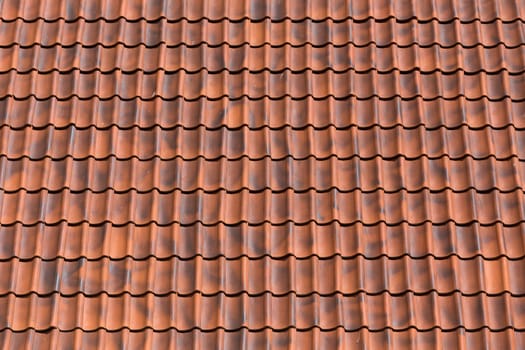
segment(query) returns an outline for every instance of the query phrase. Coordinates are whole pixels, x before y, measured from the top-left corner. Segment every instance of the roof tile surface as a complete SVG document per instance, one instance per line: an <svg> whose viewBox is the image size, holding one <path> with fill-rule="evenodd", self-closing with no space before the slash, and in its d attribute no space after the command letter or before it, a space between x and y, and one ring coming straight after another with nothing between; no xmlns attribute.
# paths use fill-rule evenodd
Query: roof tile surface
<svg viewBox="0 0 525 350"><path fill-rule="evenodd" d="M389 349L524 349L525 337L525 3L518 1L394 1L390 0L182 1L45 1L0 1L0 349Z"/></svg>
<svg viewBox="0 0 525 350"><path fill-rule="evenodd" d="M164 18L173 21L185 19L192 21L207 19L215 21L225 20L236 21L247 19L259 20L269 18L276 21L285 19L302 20L309 18L317 20L340 20L348 18L356 20L377 19L382 20L392 18L403 20L418 19L422 21L436 20L441 21L448 21L452 19L459 19L466 22L476 21L485 22L500 18L506 21L513 21L522 18L522 9L519 2L509 2L481 1L463 2L458 0L418 1L381 0L377 1L335 0L292 0L275 2L226 0L218 2L206 0L194 1L169 1L145 2L141 0L132 0L119 4L115 4L109 0L82 1L62 0L52 3L31 0L21 3L2 2L2 18L5 22L20 19L31 21L40 19L73 21L80 19L113 21L119 19L125 19L131 21L153 21Z"/></svg>

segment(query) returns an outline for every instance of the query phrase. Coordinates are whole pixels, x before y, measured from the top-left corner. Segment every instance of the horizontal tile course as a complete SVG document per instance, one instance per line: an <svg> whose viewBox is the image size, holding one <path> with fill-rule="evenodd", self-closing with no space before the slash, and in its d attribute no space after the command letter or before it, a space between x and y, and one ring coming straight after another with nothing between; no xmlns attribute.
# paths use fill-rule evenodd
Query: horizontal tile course
<svg viewBox="0 0 525 350"><path fill-rule="evenodd" d="M40 18L51 20L62 18L72 21L81 18L92 20L100 19L111 20L123 18L133 21L142 19L153 21L163 18L175 21L185 18L193 21L202 19L219 20L223 19L236 20L247 18L256 20L268 17L278 21L288 17L294 20L309 18L317 20L335 19L339 20L351 17L360 20L371 18L383 19L394 17L405 20L415 17L421 20L428 20L436 18L442 21L458 18L464 21L480 20L487 21L497 18L509 21L522 17L522 11L517 3L513 2L500 3L495 1L482 2L474 1L465 4L459 1L372 1L338 0L323 1L313 0L307 2L291 0L274 3L257 1L237 1L233 0L221 1L160 1L153 3L144 3L140 0L132 1L117 5L107 0L89 1L78 1L62 0L54 2L40 2L33 0L22 3L4 3L1 9L3 14L2 19L7 20L22 18L31 21Z"/></svg>
<svg viewBox="0 0 525 350"><path fill-rule="evenodd" d="M290 157L276 160L267 157L252 161L246 157L235 159L220 158L216 160L201 158L186 160L179 158L164 160L158 157L147 160L140 160L136 158L120 159L113 156L97 160L93 158L76 159L69 157L56 159L44 158L37 160L26 158L12 160L0 156L0 190L7 192L18 192L22 190L33 192L45 190L54 191L69 190L73 192L101 192L112 190L119 192L170 192L175 191L190 192L201 190L208 192L222 191L235 192L246 190L253 192L268 190L275 192L290 190L297 192L309 191L326 192L335 189L341 192L361 191L366 192L380 191L395 192L402 190L415 193L425 189L435 192L449 189L456 193L470 190L507 192L525 188L525 162L515 157L499 160L493 157L476 159L470 156L454 159L448 157L430 158L424 156L413 159L402 157L387 159L376 157L368 159L355 157L341 160L336 157L295 159Z"/></svg>
<svg viewBox="0 0 525 350"><path fill-rule="evenodd" d="M171 100L164 100L160 96L147 101L139 99L123 100L118 96L108 99L93 98L85 100L75 96L65 100L58 100L56 96L42 101L33 96L20 100L10 97L0 99L0 125L18 129L30 126L37 128L53 127L62 129L71 126L82 128L95 127L105 129L115 126L121 129L159 127L165 129L178 127L189 128L196 128L200 126L210 129L226 128L233 129L245 126L253 129L268 128L277 129L289 126L294 129L301 129L310 126L319 129L332 127L343 128L354 126L365 128L376 126L387 128L398 126L413 128L420 126L431 129L443 127L453 129L463 126L475 129L489 127L501 129L511 125L519 129L525 129L525 101L514 101L509 97L496 101L485 97L475 100L468 99L463 96L453 99L426 99L421 96L409 99L398 97L383 99L376 97L363 100L353 96L343 99L337 99L332 96L322 99L315 99L310 96L299 99L288 97L276 100L266 97L259 99L241 98L234 101L226 97L215 100L205 98L189 101L182 97Z"/></svg>
<svg viewBox="0 0 525 350"><path fill-rule="evenodd" d="M410 293L395 296L385 293L374 295L359 294L353 297L312 295L305 297L290 295L279 297L267 293L254 297L244 294L230 297L223 294L208 296L197 294L185 297L175 295L159 296L149 294L139 297L134 297L127 294L117 297L102 295L88 298L81 295L65 297L56 294L46 297L39 297L34 294L27 297L8 296L0 298L0 305L8 311L0 320L0 327L21 331L31 328L41 331L54 326L63 331L70 331L79 328L85 331L95 331L99 329L120 330L125 327L131 330L142 330L149 328L160 331L172 328L181 331L201 330L210 331L221 329L234 331L243 328L256 331L268 328L275 330L285 330L292 328L299 330L308 330L315 328L330 330L341 328L347 331L354 331L364 328L380 331L389 328L393 330L406 330L412 328L419 330L439 329L453 331L460 327L473 331L488 328L493 331L511 328L523 331L525 327L524 299L505 294L497 296L478 295L474 296L463 296L459 293L443 296L432 293L421 295ZM427 305L435 305L430 313Z"/></svg>
<svg viewBox="0 0 525 350"><path fill-rule="evenodd" d="M165 19L153 22L140 21L132 22L121 18L111 22L101 20L93 21L81 20L70 22L64 20L52 21L39 20L29 22L19 19L10 22L0 21L0 47L21 46L70 46L80 44L84 46L112 46L117 45L154 47L163 44L170 46L198 46L204 44L214 46L226 44L233 46L249 45L296 46L309 45L320 46L331 45L340 46L352 43L358 46L366 46L374 43L379 46L428 46L437 45L450 48L455 46L472 47L478 46L491 47L503 44L508 47L519 47L523 45L525 34L525 22L521 20L507 22L497 19L487 22L474 21L466 23L456 20L441 22L434 20L422 22L413 19L402 23L393 18L382 21L371 19L360 21L349 19L341 21L317 21L309 19L298 22L287 20L277 22L267 19L257 22L247 19L236 22L226 21L183 21L170 22Z"/></svg>
<svg viewBox="0 0 525 350"><path fill-rule="evenodd" d="M136 127L125 129L114 127L100 130L93 127L80 129L72 126L60 130L51 126L41 129L26 128L12 129L7 126L0 127L0 153L9 159L15 160L26 157L35 160L46 158L58 159L70 157L74 159L94 158L98 160L114 156L118 159L136 158L142 160L149 160L156 157L166 160L180 158L187 160L202 158L209 160L247 158L257 160L268 157L274 160L290 158L301 159L312 157L323 159L335 156L340 159L357 158L391 158L402 157L407 159L448 157L455 160L470 156L478 160L491 157L501 160L516 157L521 161L525 159L525 129L517 129L511 125L498 129L488 127L473 129L465 125L454 129L441 128L429 129L422 126L408 129L401 126L386 129L376 126L365 129L354 127L341 129L333 126L321 129L310 127L295 129L288 127L273 129L267 127L258 129L243 127L236 129L207 129L203 127L188 129L181 127L166 129L158 127L143 129Z"/></svg>
<svg viewBox="0 0 525 350"><path fill-rule="evenodd" d="M340 73L329 71L318 73L307 71L296 73L285 71L278 73L263 71L256 73L245 71L238 73L223 72L214 74L203 71L196 73L187 73L183 71L172 73L160 71L153 75L140 72L125 74L120 71L104 74L97 71L90 73L82 73L78 70L62 74L56 71L44 74L33 71L26 74L21 74L14 71L0 74L0 98L13 97L20 100L34 97L39 100L55 98L59 100L69 99L75 96L81 99L90 99L96 97L105 100L118 96L120 100L130 100L134 99L149 100L159 97L166 100L181 98L188 100L195 100L203 98L214 100L223 98L238 99L245 97L252 99L279 99L285 97L300 99L311 97L315 99L324 99L331 97L342 99L354 96L358 99L377 97L381 99L392 99L398 97L409 99L420 97L427 100L442 99L448 100L463 97L476 100L482 99L497 100L509 98L514 102L523 102L525 98L525 75L513 75L506 71L502 71L492 74L482 73L471 75L461 71L450 74L437 73L431 74L424 74L418 71L407 73L392 71L384 74L373 71L362 73L351 71Z"/></svg>
<svg viewBox="0 0 525 350"><path fill-rule="evenodd" d="M510 260L503 258L489 260L479 257L464 260L454 256L447 259L436 259L432 257L417 259L405 256L397 259L382 258L369 259L359 256L349 259L336 256L326 259L320 259L314 256L307 259L298 259L294 256L278 259L268 257L253 259L245 257L229 260L222 257L210 260L198 256L189 260L174 258L160 260L151 257L145 260L126 259L113 261L106 257L99 260L59 260L44 261L38 258L27 261L16 259L0 262L0 298L10 294L24 297L28 294L37 294L41 296L58 293L64 296L83 295L87 297L102 294L113 296L128 294L136 297L148 292L160 296L173 294L181 296L200 294L211 296L222 293L231 296L244 292L253 297L266 292L279 297L291 294L303 297L313 294L322 296L343 295L349 297L360 292L372 295L386 292L395 295L411 292L422 294L433 292L443 295L458 292L466 296L481 294L496 295L508 292L517 297L525 296L525 283L521 277L525 272L525 258Z"/></svg>
<svg viewBox="0 0 525 350"><path fill-rule="evenodd" d="M173 329L161 332L150 329L133 333L129 330L115 331L100 330L86 333L81 330L65 331L52 330L48 332L39 332L32 330L21 332L6 331L0 332L0 341L4 349L15 350L25 345L40 349L53 348L63 350L80 345L87 349L121 349L124 345L131 349L137 349L162 347L171 349L184 348L214 348L224 350L234 348L264 349L270 347L274 349L287 349L292 348L329 350L383 348L435 348L461 349L505 346L506 349L516 350L521 348L525 341L525 333L509 329L493 332L485 328L478 331L466 331L461 328L454 331L444 331L437 329L426 331L409 330L401 332L388 329L381 331L371 331L365 328L358 331L347 332L339 328L332 331L325 331L316 328L306 331L291 329L284 331L274 331L267 329L257 332L242 329L238 331L230 331L218 330L214 332L205 332L198 330L187 332L179 332Z"/></svg>
<svg viewBox="0 0 525 350"><path fill-rule="evenodd" d="M371 70L382 72L397 70L404 72L418 70L424 73L432 73L438 71L450 73L460 70L470 74L482 72L495 73L501 70L506 70L513 74L523 73L525 66L523 60L524 46L507 47L503 44L486 48L481 46L469 47L457 46L446 48L436 45L428 47L416 46L405 47L392 45L385 47L375 45L357 46L353 43L340 46L328 45L319 47L308 45L296 47L288 45L276 47L266 45L255 47L246 44L239 47L232 47L226 44L217 46L201 45L197 47L160 45L155 47L140 46L131 48L121 44L109 47L76 45L64 47L55 46L51 47L33 46L29 47L13 46L0 50L0 72L15 70L20 73L25 73L35 70L42 73L55 71L64 72L79 70L83 72L98 71L108 73L117 70L127 73L138 71L154 74L160 71L173 72L179 71L196 72L204 70L214 74L225 70L232 72L269 70L279 72L287 70L295 72L310 70L316 72L331 70L338 72L353 70L360 72Z"/></svg>
<svg viewBox="0 0 525 350"><path fill-rule="evenodd" d="M42 191L34 193L23 191L12 193L0 192L0 205L3 224L23 223L29 225L40 223L56 224L62 221L74 224L86 223L97 224L111 222L117 225L133 224L142 225L153 223L164 225L175 223L190 225L200 221L206 225L226 224L233 225L245 222L249 224L259 224L263 223L282 224L287 222L328 224L335 221L344 224L362 223L370 225L382 222L393 225L405 222L415 225L427 222L440 223L454 222L461 225L476 222L486 225L502 222L508 225L516 225L525 220L524 193L522 189L503 193L498 191L478 192L473 190L457 193L450 190L435 192L424 190L414 193L403 191L391 193L382 191L366 192L359 191L342 192L335 189L327 192L317 192L313 190L298 193L291 190L280 192L263 191L255 193L244 190L233 193L222 191L211 193L200 191L185 193L178 190L167 193L152 192L144 193L133 191L118 193L112 190L99 193L89 192L74 193L68 190L57 192Z"/></svg>
<svg viewBox="0 0 525 350"><path fill-rule="evenodd" d="M131 224L116 227L110 223L91 225L87 223L72 225L62 222L56 225L27 225L17 224L0 227L0 233L3 244L0 248L0 260L5 261L14 258L29 260L38 257L49 261L60 257L71 260L82 258L97 260L103 257L122 259L129 257L142 260L152 257L163 259L178 257L186 260L201 256L205 259L215 259L222 256L228 259L237 259L244 256L255 259L267 256L277 259L293 256L304 260L316 255L324 259L339 255L344 258L353 258L357 256L373 259L383 256L396 259L405 256L420 258L432 256L443 260L455 255L462 259L469 259L479 256L485 259L509 258L515 260L525 257L524 223L509 225L498 223L491 225L481 225L477 223L458 225L451 222L441 225L429 223L418 225L401 224L392 226L381 223L374 225L365 225L358 223L351 225L342 225L336 222L327 225L286 223L281 225L262 224L256 225L241 224L232 226L221 224L207 227L201 223L187 226L176 224L161 226L154 224L139 226Z"/></svg>

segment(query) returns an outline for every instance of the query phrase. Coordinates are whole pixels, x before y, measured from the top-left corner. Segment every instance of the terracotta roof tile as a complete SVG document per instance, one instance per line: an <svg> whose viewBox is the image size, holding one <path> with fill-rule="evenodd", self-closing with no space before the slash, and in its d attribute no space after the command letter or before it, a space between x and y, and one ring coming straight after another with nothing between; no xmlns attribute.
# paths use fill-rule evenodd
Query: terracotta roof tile
<svg viewBox="0 0 525 350"><path fill-rule="evenodd" d="M33 330L22 332L10 332L6 337L7 343L13 349L28 344L43 348L66 349L81 345L86 349L118 349L125 347L132 349L154 348L167 346L171 348L215 348L220 349L243 348L258 348L287 349L292 348L329 350L383 348L389 346L403 348L437 347L442 348L473 348L486 346L491 347L504 346L508 349L519 349L523 342L523 334L507 330L492 333L486 329L466 332L463 328L453 331L434 330L421 332L411 329L404 332L397 332L389 329L382 331L371 331L364 329L353 332L346 332L341 329L330 331L321 331L317 328L307 331L299 331L292 329L281 332L273 332L269 331L253 332L244 329L230 333L222 330L214 332L204 332L197 330L181 333L174 330L160 331L146 330L142 332L133 332L126 330L111 332L100 330L93 332L83 332L79 330L68 332L51 331L39 334Z"/></svg>
<svg viewBox="0 0 525 350"><path fill-rule="evenodd" d="M224 349L525 349L525 95L524 6L518 1L369 1L365 0L207 1L24 1L0 1L0 349L163 349L167 348Z"/></svg>
<svg viewBox="0 0 525 350"><path fill-rule="evenodd" d="M388 159L403 157L408 159L449 157L455 160L470 156L477 160L492 157L501 160L516 157L520 160L525 159L524 150L525 131L510 125L500 129L489 127L474 129L465 125L452 129L443 128L429 129L421 126L409 129L401 126L390 128L373 127L362 129L356 127L338 128L331 126L321 129L310 127L295 129L288 127L273 129L266 127L255 129L243 127L236 129L219 128L210 130L203 127L188 129L181 127L166 130L159 127L144 129L135 127L128 129L113 127L106 129L89 128L81 129L71 126L64 129L49 127L42 129L23 128L13 129L6 126L0 128L1 141L0 148L3 156L13 160L24 158L35 160L46 158L56 160L67 157L75 159L94 158L98 160L108 158L150 160L155 157L167 161L178 157L188 161L200 158L210 160L247 158L254 161L269 157L274 160L294 158L301 160L312 157L319 159L334 157L341 159L359 158L364 159L379 158Z"/></svg>
<svg viewBox="0 0 525 350"><path fill-rule="evenodd" d="M252 129L268 128L277 129L290 126L294 129L299 129L309 126L319 129L330 127L343 128L354 126L365 129L376 125L386 129L398 126L409 128L424 126L429 129L435 129L443 126L449 129L455 129L461 126L477 129L489 126L498 129L513 125L516 129L525 129L525 119L521 117L525 112L525 101L513 101L508 97L497 101L489 100L485 97L475 100L467 99L463 96L453 99L426 99L421 96L409 99L398 97L384 100L377 97L362 100L353 96L343 99L336 99L332 96L324 99L316 99L309 97L298 99L287 97L277 100L266 97L259 99L244 97L234 100L226 98L211 100L205 98L189 101L179 98L172 100L164 100L159 97L148 100L133 99L124 101L118 97L105 100L96 97L86 100L75 97L65 100L58 100L54 98L39 100L32 96L23 100L15 99L11 97L0 99L0 117L1 125L16 129L20 129L30 126L40 129L47 127L54 127L62 129L72 126L83 129L94 127L98 129L107 129L112 126L117 126L121 129L128 129L135 126L144 129L158 127L169 129L179 126L188 129L203 127L207 129L218 129L222 127L234 129L246 126Z"/></svg>
<svg viewBox="0 0 525 350"><path fill-rule="evenodd" d="M293 328L303 332L318 327L321 331L341 328L347 331L356 331L365 328L375 331L389 329L400 331L415 328L421 331L428 331L436 328L436 322L442 330L451 331L463 326L467 331L487 328L496 332L511 328L523 331L525 325L524 300L506 293L496 296L482 294L463 296L459 292L443 295L432 292L424 294L404 293L398 296L387 293L372 295L363 293L347 296L336 294L329 296L316 295L300 296L293 294L274 296L268 292L255 296L244 293L232 297L222 293L211 296L196 294L185 296L173 294L159 296L149 293L142 296L133 296L126 294L111 297L104 293L94 297L58 295L40 296L33 294L26 297L20 297L10 294L0 300L3 309L8 311L0 321L0 327L20 331L32 328L42 331L53 327L63 331L71 331L79 328L89 332L103 328L112 331L128 328L134 332L151 327L156 330L167 330L173 328L179 331L203 330L210 331L221 329L234 331L243 328L254 331L270 328L276 332ZM431 312L423 305L434 305Z"/></svg>
<svg viewBox="0 0 525 350"><path fill-rule="evenodd" d="M419 225L400 224L393 226L380 223L373 225L358 223L351 225L341 225L335 222L325 225L318 225L313 222L303 225L292 223L277 225L268 224L252 225L245 223L233 226L222 224L207 226L201 223L185 226L175 224L163 226L153 224L138 226L131 224L115 226L110 223L95 226L86 223L72 225L62 222L56 225L27 225L17 224L1 227L0 233L3 244L0 248L0 260L5 261L17 257L26 260L38 257L49 261L60 257L70 260L84 258L95 260L105 257L120 259L128 257L143 259L154 257L165 260L176 256L186 260L201 256L206 259L215 259L223 256L228 259L237 259L244 256L255 259L267 256L278 259L293 256L303 260L316 255L323 259L339 255L345 258L363 257L373 259L383 256L394 258L409 256L416 258L432 256L442 260L456 255L462 259L469 259L479 256L488 259L507 257L514 260L524 258L525 240L523 236L524 222L514 225L498 223L490 225L471 224L458 226L452 222L441 224L426 223Z"/></svg>
<svg viewBox="0 0 525 350"><path fill-rule="evenodd" d="M145 160L134 158L120 159L113 156L101 159L87 158L42 158L38 160L25 157L20 159L0 158L0 178L5 192L16 192L22 189L32 192L47 190L55 192L68 189L74 192L101 192L113 190L119 193L135 190L142 193L156 191L163 193L175 191L192 192L199 190L209 193L218 191L237 192L244 190L255 192L269 190L280 192L292 189L296 192L310 191L326 192L336 188L341 192L363 191L370 192L383 190L389 193L405 190L411 193L426 189L437 192L449 189L456 193L471 190L508 192L525 187L525 164L516 157L498 159L491 157L477 159L469 155L455 159L448 157L429 158L425 156L413 158L400 157L388 158L377 157L367 158L308 157L303 159L286 158L274 159L267 157L251 160L246 157L234 159L221 158L217 160L209 160L201 157L186 161L179 157L167 160L156 157ZM181 176L172 176L178 171ZM22 176L27 173L32 176Z"/></svg>
<svg viewBox="0 0 525 350"><path fill-rule="evenodd" d="M352 332L346 332L340 328L330 331L322 331L315 328L307 331L298 331L294 329L280 332L272 332L268 330L253 332L243 329L233 332L218 330L214 332L204 332L197 330L181 333L174 330L160 331L146 330L142 332L133 332L126 330L111 332L100 330L93 332L83 332L79 330L64 332L54 330L42 333L31 330L23 332L9 332L6 336L6 342L13 349L28 344L42 348L66 349L81 345L86 349L120 349L124 347L132 349L154 348L167 346L171 348L215 348L220 349L243 348L259 348L286 349L293 348L330 350L384 348L390 346L394 348L463 348L496 347L503 346L507 349L519 349L524 341L523 333L516 333L511 330L492 332L486 329L466 332L463 328L453 331L443 331L438 329L422 332L411 329L400 333L389 329L382 331L371 331L364 329Z"/></svg>
<svg viewBox="0 0 525 350"><path fill-rule="evenodd" d="M359 47L352 42L341 46L328 45L322 46L305 45L299 46L271 46L267 44L262 46L252 46L245 44L238 47L231 47L226 44L215 46L202 45L196 46L174 46L163 44L152 47L139 46L130 48L122 44L108 47L100 46L83 46L79 44L64 47L18 46L11 46L0 52L0 71L5 72L12 70L22 73L37 71L41 73L79 71L86 74L96 70L106 74L115 71L126 73L140 71L151 74L163 71L171 73L183 70L189 73L196 73L202 70L212 73L218 73L225 70L232 73L245 71L256 72L262 71L281 72L286 71L299 72L307 70L319 73L328 70L338 73L354 70L363 73L373 69L381 73L396 71L406 73L416 70L426 73L441 71L445 73L452 73L459 70L468 73L477 73L483 71L494 73L505 70L512 74L522 73L525 69L523 58L524 46L510 47L501 44L491 47L476 46L472 47L455 46L451 48L445 48L438 45L428 46L400 46L396 45L380 46L373 44Z"/></svg>
<svg viewBox="0 0 525 350"><path fill-rule="evenodd" d="M479 192L474 190L455 192L448 190L433 192L426 189L413 193L403 190L391 193L380 190L371 192L356 191L342 192L335 188L325 192L310 190L301 193L290 190L275 192L268 190L253 193L246 190L230 193L223 191L208 193L201 190L185 193L178 190L166 193L152 192L141 193L134 190L122 193L111 190L99 193L89 192L78 193L65 190L56 193L45 190L34 193L23 190L13 193L0 192L3 222L8 225L20 222L29 225L40 223L51 225L64 221L74 224L86 222L97 224L111 222L117 225L132 223L139 225L154 223L161 225L176 223L187 226L201 221L204 225L215 225L220 222L231 226L244 222L253 225L265 223L282 224L287 222L327 224L333 222L349 225L358 222L370 225L382 222L393 225L405 222L414 225L430 222L441 224L451 221L461 225L477 222L485 226L499 222L514 225L525 220L524 190Z"/></svg>
<svg viewBox="0 0 525 350"><path fill-rule="evenodd" d="M8 21L19 18L32 21L42 18L51 21L63 18L71 22L82 18L89 20L105 19L112 20L123 18L131 21L144 20L153 21L163 18L173 21L184 19L195 21L204 19L237 21L246 18L257 20L268 18L275 20L282 20L288 18L295 20L310 18L317 20L333 19L338 20L350 18L357 20L365 20L371 18L382 20L394 17L404 21L415 18L424 22L435 18L445 22L457 18L463 21L489 21L500 18L506 21L514 21L523 17L519 3L511 2L502 3L493 1L485 2L479 0L466 3L457 0L451 1L400 1L312 0L306 2L297 0L273 2L228 0L222 1L160 1L152 3L135 0L117 5L108 0L88 1L78 1L62 0L52 3L31 0L20 3L3 2L1 18Z"/></svg>
<svg viewBox="0 0 525 350"><path fill-rule="evenodd" d="M320 21L309 19L294 21L290 19L274 22L269 18L259 21L248 19L237 21L190 21L184 20L173 22L163 19L151 23L141 20L132 22L123 18L111 22L103 20L87 21L83 19L70 22L65 20L49 21L42 19L30 22L19 19L0 22L0 47L22 46L59 47L76 45L87 46L114 46L119 44L134 47L155 47L160 45L193 47L201 45L212 46L225 45L235 47L246 45L258 47L266 45L294 47L299 46L340 46L352 44L356 46L375 44L379 46L440 46L445 48L482 46L489 47L501 45L512 48L521 47L524 41L524 23L521 19L509 22L498 19L487 22L474 21L465 23L456 19L445 22L431 20L422 22L415 19L400 21L391 17L385 20L369 19L360 22L349 19L341 21Z"/></svg>
<svg viewBox="0 0 525 350"><path fill-rule="evenodd" d="M525 295L525 282L521 277L525 272L525 258L509 261L506 257L487 261L483 256L464 260L455 256L445 259L430 257L414 259L408 256L392 259L385 257L370 259L361 256L346 258L337 255L329 258L310 257L302 260L294 256L276 259L265 257L253 259L245 257L230 260L225 258L206 259L200 256L187 260L173 257L162 261L152 257L142 260L126 259L116 260L102 258L98 260L66 260L62 259L44 260L37 258L28 261L16 259L0 262L0 295L13 294L20 296L35 294L41 296L58 293L64 296L84 295L88 297L103 294L114 296L125 294L137 296L147 293L158 295L176 294L182 296L197 294L212 295L222 293L229 295L244 293L253 296L270 291L275 296L294 294L301 296L316 294L327 297L334 294L351 295L361 292L372 295L387 292L393 295L399 295L409 292L423 294L435 291L441 295L458 292L465 296L481 294L496 295L508 292L514 295Z"/></svg>
<svg viewBox="0 0 525 350"><path fill-rule="evenodd" d="M413 99L421 96L425 99L453 99L463 96L467 99L474 100L485 98L489 100L500 100L506 98L519 102L525 100L525 80L522 75L513 75L504 70L490 75L483 72L473 75L460 71L449 74L438 72L431 74L424 74L418 71L407 73L392 71L388 73L380 73L374 70L362 74L352 70L342 73L327 71L316 73L309 71L295 73L288 71L277 73L266 71L255 73L244 71L237 73L224 72L213 74L203 71L196 73L187 73L183 71L172 73L160 71L153 75L140 72L125 74L119 71L103 74L97 71L84 74L77 70L66 73L53 72L44 74L33 71L24 75L13 71L0 74L0 98L13 97L17 99L26 99L33 96L38 100L51 99L65 100L75 96L81 99L87 99L97 96L104 101L118 96L121 100L141 99L148 100L158 97L169 100L179 98L187 100L195 100L203 98L215 100L227 97L234 100L249 96L253 99L290 97L294 99L303 99L310 96L316 99L324 99L332 96L336 99L343 99L353 95L358 99L367 99L373 97L388 99L399 97L403 99Z"/></svg>

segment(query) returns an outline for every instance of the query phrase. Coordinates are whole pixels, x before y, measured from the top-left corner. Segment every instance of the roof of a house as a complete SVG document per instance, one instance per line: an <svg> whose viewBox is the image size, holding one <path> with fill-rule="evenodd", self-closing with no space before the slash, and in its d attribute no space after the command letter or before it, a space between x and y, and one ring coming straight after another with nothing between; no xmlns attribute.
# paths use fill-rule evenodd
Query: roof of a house
<svg viewBox="0 0 525 350"><path fill-rule="evenodd" d="M161 1L63 0L0 1L0 349L309 349L525 349L525 5L524 1L394 0L165 0Z"/></svg>

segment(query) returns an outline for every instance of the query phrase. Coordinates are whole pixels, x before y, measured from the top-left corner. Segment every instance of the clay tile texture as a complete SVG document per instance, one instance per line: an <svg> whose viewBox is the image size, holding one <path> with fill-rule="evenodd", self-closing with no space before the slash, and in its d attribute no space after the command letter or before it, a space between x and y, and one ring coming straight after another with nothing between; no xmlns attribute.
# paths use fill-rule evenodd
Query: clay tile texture
<svg viewBox="0 0 525 350"><path fill-rule="evenodd" d="M0 0L0 350L192 349L447 350L525 350L525 2L517 0Z"/></svg>

